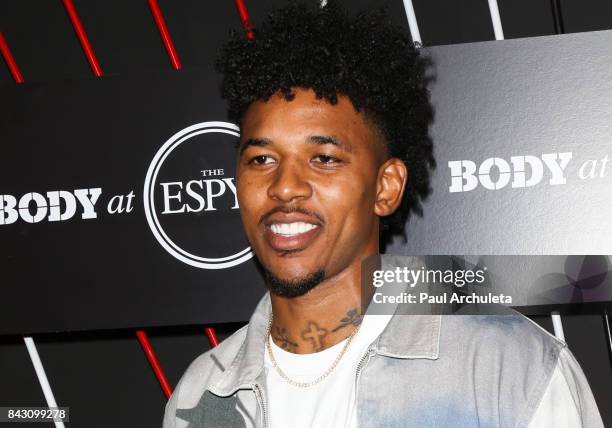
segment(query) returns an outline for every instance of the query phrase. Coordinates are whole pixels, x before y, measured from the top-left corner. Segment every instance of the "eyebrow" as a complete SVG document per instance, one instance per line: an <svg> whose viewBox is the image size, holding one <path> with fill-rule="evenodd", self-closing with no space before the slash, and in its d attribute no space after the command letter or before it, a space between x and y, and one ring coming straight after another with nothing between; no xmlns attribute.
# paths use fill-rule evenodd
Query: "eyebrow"
<svg viewBox="0 0 612 428"><path fill-rule="evenodd" d="M353 148L349 143L344 142L335 136L327 135L311 135L306 138L306 141L311 144L322 145L330 144L336 146L345 151L352 154ZM240 148L239 152L240 156L248 147L252 146L261 147L265 147L273 142L269 139L265 138L249 138Z"/></svg>
<svg viewBox="0 0 612 428"><path fill-rule="evenodd" d="M240 148L239 152L240 156L248 147L253 146L260 147L264 147L270 144L271 140L264 138L249 138Z"/></svg>
<svg viewBox="0 0 612 428"><path fill-rule="evenodd" d="M307 138L307 142L320 145L330 144L334 145L347 152L352 154L353 149L350 144L341 140L335 136L323 135L312 135Z"/></svg>

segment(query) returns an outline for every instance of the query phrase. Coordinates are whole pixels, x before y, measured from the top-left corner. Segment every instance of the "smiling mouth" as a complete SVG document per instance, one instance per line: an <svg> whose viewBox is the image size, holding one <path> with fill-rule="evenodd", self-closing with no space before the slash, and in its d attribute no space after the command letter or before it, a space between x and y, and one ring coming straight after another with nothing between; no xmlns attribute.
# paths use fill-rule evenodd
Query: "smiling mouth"
<svg viewBox="0 0 612 428"><path fill-rule="evenodd" d="M275 222L266 226L264 235L271 247L275 250L284 252L288 251L295 252L305 249L316 237L322 228L318 225L301 221L286 223Z"/></svg>
<svg viewBox="0 0 612 428"><path fill-rule="evenodd" d="M296 236L300 234L305 233L318 227L317 225L309 223L303 222L295 222L291 223L274 223L269 226L273 233L286 237Z"/></svg>

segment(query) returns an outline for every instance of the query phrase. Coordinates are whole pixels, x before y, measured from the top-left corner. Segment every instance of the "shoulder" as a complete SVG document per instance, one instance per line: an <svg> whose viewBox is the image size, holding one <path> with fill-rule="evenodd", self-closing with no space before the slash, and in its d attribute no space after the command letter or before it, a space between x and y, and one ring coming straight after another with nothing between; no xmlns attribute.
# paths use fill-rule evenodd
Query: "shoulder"
<svg viewBox="0 0 612 428"><path fill-rule="evenodd" d="M566 347L561 352L557 366L536 411L530 421L529 428L568 426L577 427L604 427L593 395L582 370L574 357Z"/></svg>
<svg viewBox="0 0 612 428"><path fill-rule="evenodd" d="M560 353L566 344L525 316L512 309L507 309L504 314L496 315L462 315L444 316L442 323L442 334L447 341L459 341L469 349L477 348L481 350L486 350L488 355L508 356L533 361L538 357L543 358L542 363L548 362L554 368Z"/></svg>
<svg viewBox="0 0 612 428"><path fill-rule="evenodd" d="M443 317L441 334L440 353L444 356L444 350L451 350L464 366L469 366L471 380L477 391L500 404L499 413L500 420L507 422L514 421L520 426L526 426L542 398L562 355L567 354L567 345L528 318L513 310L503 315L456 315Z"/></svg>
<svg viewBox="0 0 612 428"><path fill-rule="evenodd" d="M221 374L231 366L244 343L248 326L249 325L245 325L215 347L197 357L189 366L182 376L166 406L166 418L173 418L177 407L182 408L191 408L197 405L205 391L219 379Z"/></svg>
<svg viewBox="0 0 612 428"><path fill-rule="evenodd" d="M206 389L215 382L219 375L229 368L237 355L245 340L248 325L245 325L215 347L197 357L189 366L183 375L177 387L181 389L182 398L191 391L197 391L201 394Z"/></svg>

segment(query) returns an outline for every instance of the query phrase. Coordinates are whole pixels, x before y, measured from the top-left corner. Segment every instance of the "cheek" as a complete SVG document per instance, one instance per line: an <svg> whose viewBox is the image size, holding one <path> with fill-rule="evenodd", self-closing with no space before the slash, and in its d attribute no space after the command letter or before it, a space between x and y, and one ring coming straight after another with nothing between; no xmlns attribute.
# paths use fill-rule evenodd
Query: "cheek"
<svg viewBox="0 0 612 428"><path fill-rule="evenodd" d="M356 175L344 179L340 182L331 180L327 183L323 183L320 187L321 206L330 207L328 210L328 216L341 228L357 223L361 225L369 223L373 215L375 196L375 178Z"/></svg>
<svg viewBox="0 0 612 428"><path fill-rule="evenodd" d="M257 215L258 206L262 205L260 199L262 199L259 192L252 191L257 187L252 181L245 177L241 177L237 182L237 196L238 202L245 226L256 224L259 218Z"/></svg>

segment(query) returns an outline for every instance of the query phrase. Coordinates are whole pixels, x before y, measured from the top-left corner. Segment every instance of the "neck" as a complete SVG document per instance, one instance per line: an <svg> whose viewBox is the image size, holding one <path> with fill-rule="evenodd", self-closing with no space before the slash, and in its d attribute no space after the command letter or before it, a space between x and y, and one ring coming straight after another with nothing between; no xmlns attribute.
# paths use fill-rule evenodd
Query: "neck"
<svg viewBox="0 0 612 428"><path fill-rule="evenodd" d="M332 346L348 337L361 324L362 316L361 260L336 276L327 279L301 297L289 298L271 294L273 321L270 331L274 342L287 351L299 354L318 352Z"/></svg>

